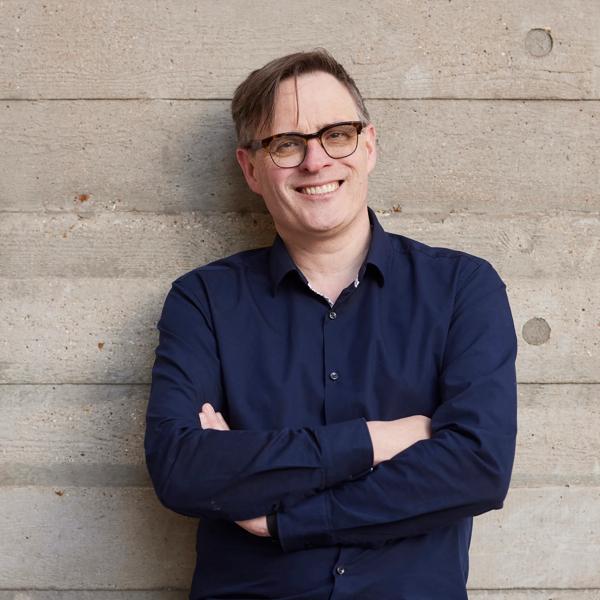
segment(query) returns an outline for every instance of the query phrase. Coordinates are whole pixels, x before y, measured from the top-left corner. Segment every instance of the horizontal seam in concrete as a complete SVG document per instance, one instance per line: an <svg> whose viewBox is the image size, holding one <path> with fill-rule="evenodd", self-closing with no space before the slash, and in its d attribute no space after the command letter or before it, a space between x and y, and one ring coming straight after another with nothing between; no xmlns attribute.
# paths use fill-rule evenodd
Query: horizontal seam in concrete
<svg viewBox="0 0 600 600"><path fill-rule="evenodd" d="M124 591L131 592L161 592L165 591L178 592L187 592L189 588L172 588L168 587L164 588L59 588L55 587L49 588L27 587L29 588L0 588L0 592L37 591L79 592L97 592L120 592ZM503 591L533 591L550 592L573 591L595 591L600 590L600 588L575 588L571 587L565 588L557 588L519 587L479 588L466 586L469 591L488 591L492 592Z"/></svg>
<svg viewBox="0 0 600 600"><path fill-rule="evenodd" d="M117 593L126 591L127 592L189 592L189 588L173 588L169 587L161 588L60 588L56 587L44 588L38 587L16 588L4 588L0 587L0 592L44 592L48 591L53 592L113 592Z"/></svg>
<svg viewBox="0 0 600 600"><path fill-rule="evenodd" d="M556 101L565 102L596 102L600 101L600 97L596 98L571 98L551 97L545 98L523 97L510 97L506 98L488 97L427 97L365 97L365 102L384 101L420 101L424 100L441 101L457 101L510 102L514 101L523 102L552 102ZM39 102L62 101L168 101L179 101L183 102L192 101L215 102L230 102L232 98L224 97L207 98L193 97L102 97L91 97L87 98L71 97L43 98L38 97L36 98L0 98L0 101L13 102Z"/></svg>
<svg viewBox="0 0 600 600"><path fill-rule="evenodd" d="M10 210L0 209L0 215L5 214L50 216L71 215L78 215L82 220L110 214L118 215L169 216L183 216L195 214L199 217L231 216L240 217L260 216L265 217L270 214L266 211L226 211L200 210L196 209L164 212L152 210L126 209L114 210L106 210L98 209L83 211L75 209L71 210ZM464 216L475 217L498 216L516 217L524 219L531 217L535 218L557 216L567 214L571 216L592 217L600 218L600 211L596 210L556 209L541 211L517 212L513 210L505 212L494 211L484 212L471 210L425 211L408 212L404 211L395 211L391 209L374 209L375 214L384 216L401 214L405 217L440 218L459 217Z"/></svg>
<svg viewBox="0 0 600 600"><path fill-rule="evenodd" d="M15 480L5 483L0 483L0 490L15 490L27 488L44 489L79 490L108 489L119 490L139 490L153 492L154 488L152 484L137 484L129 482L117 483L104 481L100 481L96 484L92 483L77 483L72 481L59 481L53 484L44 482L39 483L29 482L25 479L21 481ZM544 490L562 488L567 488L571 491L582 490L593 490L600 489L600 482L587 485L555 482L551 481L541 482L511 482L509 490ZM125 465L139 468L143 473L148 474L144 463L134 465ZM89 468L90 463L58 463L58 465L79 465ZM114 463L92 463L96 466L103 467L114 466ZM55 464L43 464L42 466L51 471ZM5 462L0 465L7 465L13 463Z"/></svg>
<svg viewBox="0 0 600 600"><path fill-rule="evenodd" d="M72 382L68 381L56 382L0 382L0 386L58 386L62 385L79 386L143 386L149 386L151 381L143 382ZM550 381L540 382L533 382L529 381L521 382L517 381L517 386L532 385L545 385L549 386L566 385L578 386L579 385L599 385L600 381L566 381L554 382ZM66 278L57 277L52 279L63 279L76 280L70 277ZM90 279L86 277L85 279Z"/></svg>

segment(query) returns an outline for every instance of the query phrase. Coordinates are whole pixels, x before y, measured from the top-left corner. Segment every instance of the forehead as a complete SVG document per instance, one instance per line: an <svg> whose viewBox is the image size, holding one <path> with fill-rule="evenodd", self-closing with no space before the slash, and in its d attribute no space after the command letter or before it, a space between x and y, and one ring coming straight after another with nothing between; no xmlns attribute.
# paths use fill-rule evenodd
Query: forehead
<svg viewBox="0 0 600 600"><path fill-rule="evenodd" d="M297 78L295 86L293 77L280 82L275 98L273 118L269 131L275 133L286 131L293 131L310 132L315 131L328 124L339 121L358 120L357 108L353 98L345 86L332 75L322 72L315 72L301 75Z"/></svg>

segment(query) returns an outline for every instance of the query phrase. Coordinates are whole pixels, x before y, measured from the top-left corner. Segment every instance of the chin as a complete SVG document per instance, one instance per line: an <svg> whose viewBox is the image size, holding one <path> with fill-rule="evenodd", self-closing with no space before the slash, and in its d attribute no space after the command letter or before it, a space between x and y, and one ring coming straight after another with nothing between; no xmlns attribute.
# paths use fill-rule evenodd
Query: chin
<svg viewBox="0 0 600 600"><path fill-rule="evenodd" d="M324 232L333 230L342 226L346 221L343 216L337 212L330 215L316 215L312 218L303 219L301 222L304 224L304 228L317 232Z"/></svg>

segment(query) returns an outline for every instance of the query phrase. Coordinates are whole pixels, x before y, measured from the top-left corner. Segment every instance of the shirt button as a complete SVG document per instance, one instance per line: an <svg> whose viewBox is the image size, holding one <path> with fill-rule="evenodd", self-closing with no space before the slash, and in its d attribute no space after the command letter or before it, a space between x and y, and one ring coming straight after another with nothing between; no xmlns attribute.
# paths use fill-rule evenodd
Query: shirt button
<svg viewBox="0 0 600 600"><path fill-rule="evenodd" d="M329 318L332 320L336 318L337 316L336 312L334 311L330 311L329 314Z"/></svg>
<svg viewBox="0 0 600 600"><path fill-rule="evenodd" d="M334 381L338 379L339 378L339 374L336 372L334 371L329 374L330 379Z"/></svg>
<svg viewBox="0 0 600 600"><path fill-rule="evenodd" d="M343 575L345 572L345 568L342 566L338 566L336 569L336 571L339 575Z"/></svg>

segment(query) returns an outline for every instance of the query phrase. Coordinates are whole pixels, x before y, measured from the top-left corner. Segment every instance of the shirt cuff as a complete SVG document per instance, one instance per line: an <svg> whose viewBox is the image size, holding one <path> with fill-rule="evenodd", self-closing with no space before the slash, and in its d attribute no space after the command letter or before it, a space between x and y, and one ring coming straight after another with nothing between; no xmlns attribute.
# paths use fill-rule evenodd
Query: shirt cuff
<svg viewBox="0 0 600 600"><path fill-rule="evenodd" d="M279 540L278 530L277 513L272 513L267 515L266 519L267 523L267 528L270 536L275 540Z"/></svg>
<svg viewBox="0 0 600 600"><path fill-rule="evenodd" d="M373 470L374 450L365 417L360 418L315 428L315 433L322 448L325 462L323 472L322 490L340 483L361 477Z"/></svg>
<svg viewBox="0 0 600 600"><path fill-rule="evenodd" d="M330 489L323 492L307 498L286 509L277 512L279 542L282 549L286 552L308 549L315 547L331 545L329 504Z"/></svg>

